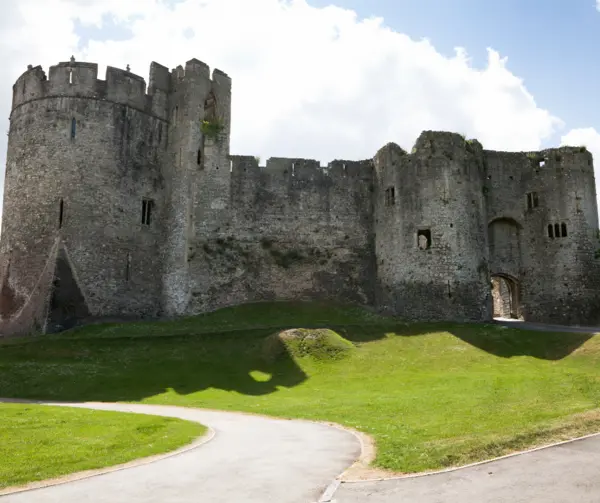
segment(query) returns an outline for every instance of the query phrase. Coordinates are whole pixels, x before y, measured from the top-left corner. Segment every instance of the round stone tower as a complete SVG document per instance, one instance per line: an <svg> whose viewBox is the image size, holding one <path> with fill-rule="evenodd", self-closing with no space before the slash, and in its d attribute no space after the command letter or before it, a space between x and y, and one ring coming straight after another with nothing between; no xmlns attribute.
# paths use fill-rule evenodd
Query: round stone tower
<svg viewBox="0 0 600 503"><path fill-rule="evenodd" d="M389 144L377 153L375 159L376 179L375 223L376 229L376 249L379 286L379 303L392 313L412 319L487 320L492 318L492 303L487 260L487 239L483 180L485 176L482 147L478 142L465 140L462 136L453 133L426 131L419 137L410 155L396 145Z"/></svg>
<svg viewBox="0 0 600 503"><path fill-rule="evenodd" d="M161 164L168 133L167 118L170 71L153 62L148 93L144 79L126 70L108 67L105 81L97 78L97 64L77 62L73 58L50 68L48 78L41 67L30 68L15 82L10 120L0 254L2 281L0 313L4 333L25 332L34 329L51 331L67 327L76 320L110 315L153 316L158 312L160 300L160 238L164 207L164 183Z"/></svg>

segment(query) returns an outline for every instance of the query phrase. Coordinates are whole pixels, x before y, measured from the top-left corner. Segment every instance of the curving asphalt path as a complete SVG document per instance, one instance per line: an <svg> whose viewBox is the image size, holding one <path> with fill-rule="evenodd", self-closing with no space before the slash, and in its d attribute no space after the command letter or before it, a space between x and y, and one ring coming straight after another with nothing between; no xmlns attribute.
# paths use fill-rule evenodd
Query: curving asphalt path
<svg viewBox="0 0 600 503"><path fill-rule="evenodd" d="M54 486L1 496L0 503L196 503L200 502L221 503L309 503L318 501L330 483L359 457L361 449L360 442L355 435L338 428L311 422L273 419L257 416L170 406L94 403L69 404L47 403L54 405L139 413L175 417L199 422L212 428L215 434L211 440L197 448L151 463Z"/></svg>
<svg viewBox="0 0 600 503"><path fill-rule="evenodd" d="M335 494L334 503L600 503L600 434L587 438L494 461L450 471L417 477L376 481L343 483Z"/></svg>

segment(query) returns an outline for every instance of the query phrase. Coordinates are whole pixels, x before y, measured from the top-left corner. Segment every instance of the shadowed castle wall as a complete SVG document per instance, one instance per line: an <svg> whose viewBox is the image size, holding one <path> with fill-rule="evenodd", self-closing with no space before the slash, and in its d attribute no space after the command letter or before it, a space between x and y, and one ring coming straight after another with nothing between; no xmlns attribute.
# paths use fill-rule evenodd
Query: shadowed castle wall
<svg viewBox="0 0 600 503"><path fill-rule="evenodd" d="M15 84L8 146L2 236L2 253L10 259L10 277L15 296L25 298L31 293L44 267L55 239L59 238L69 254L73 271L92 316L107 313L131 314L139 316L156 314L158 307L155 291L161 287L154 272L161 265L157 246L162 204L155 204L154 225L141 225L141 199L148 198L160 203L164 180L160 168L160 159L167 140L165 119L153 105L153 96L145 94L144 80L128 72L108 67L105 81L97 80L97 66L92 64L62 63L51 68L48 80L40 67L29 70Z"/></svg>
<svg viewBox="0 0 600 503"><path fill-rule="evenodd" d="M377 268L380 285L378 305L386 311L413 319L487 320L492 318L492 302L487 259L487 242L483 185L484 171L482 148L477 142L468 143L458 134L427 131L419 137L410 155L393 143L379 150L375 158L376 179L375 201L375 217Z"/></svg>
<svg viewBox="0 0 600 503"><path fill-rule="evenodd" d="M223 180L231 180L228 190L215 191L213 205L218 208L225 206L221 216L212 221L198 218L190 268L194 289L191 311L196 311L249 301L292 299L333 300L372 305L374 289L372 215L372 162L335 161L324 169L315 160L270 158L262 168L254 157L232 156L230 168L223 175ZM229 194L229 200L222 202L222 194Z"/></svg>

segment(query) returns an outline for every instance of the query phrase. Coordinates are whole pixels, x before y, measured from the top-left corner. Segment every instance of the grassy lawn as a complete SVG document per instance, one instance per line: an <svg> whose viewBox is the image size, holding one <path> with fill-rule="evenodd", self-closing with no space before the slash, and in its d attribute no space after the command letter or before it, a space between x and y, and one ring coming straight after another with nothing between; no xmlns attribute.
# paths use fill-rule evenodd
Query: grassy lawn
<svg viewBox="0 0 600 503"><path fill-rule="evenodd" d="M0 404L0 489L86 470L121 464L135 459L171 451L192 441L204 433L206 428L196 423L176 419L124 413L38 405Z"/></svg>
<svg viewBox="0 0 600 503"><path fill-rule="evenodd" d="M376 316L357 309L295 303L247 305L180 321L85 327L59 336L5 342L0 347L0 396L70 400L127 401L205 407L338 422L371 434L377 442L376 466L403 472L414 472L477 461L521 449L600 430L600 336L522 331L483 324L408 324ZM277 328L316 327L330 327L353 345L339 353L291 343L274 352L266 342Z"/></svg>

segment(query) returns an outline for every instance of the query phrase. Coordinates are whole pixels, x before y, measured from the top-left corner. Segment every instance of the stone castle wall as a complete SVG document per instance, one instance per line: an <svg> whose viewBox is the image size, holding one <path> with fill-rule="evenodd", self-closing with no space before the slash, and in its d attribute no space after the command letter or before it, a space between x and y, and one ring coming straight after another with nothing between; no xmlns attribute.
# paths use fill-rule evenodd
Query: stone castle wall
<svg viewBox="0 0 600 503"><path fill-rule="evenodd" d="M212 213L213 219L202 218L204 214L199 210L190 266L190 275L193 285L191 312L195 312L241 302L281 299L333 299L372 305L374 291L372 212L372 173L371 162L336 161L322 169L315 160L272 158L261 168L253 157L232 156L230 167L220 176L228 188L215 191L212 203L215 207L223 208L219 214ZM222 201L222 194L228 194L229 200Z"/></svg>
<svg viewBox="0 0 600 503"><path fill-rule="evenodd" d="M599 323L598 287L600 283L598 220L592 157L585 148L566 147L530 153L491 152L455 133L425 131L409 154L393 143L385 146L370 161L337 160L325 166L308 159L271 158L262 167L254 157L230 155L231 111L231 78L195 59L172 70L152 62L148 89L144 79L125 70L108 67L105 80L97 79L97 65L72 61L52 66L48 78L40 67L30 68L15 82L9 135L0 257L0 333L28 331L24 320L31 318L30 329L59 329L82 318L178 316L250 301L294 299L339 301L366 305L410 319L490 320L493 316L492 277L504 278L519 306L510 306L526 320L586 324ZM212 134L204 125L220 125Z"/></svg>

